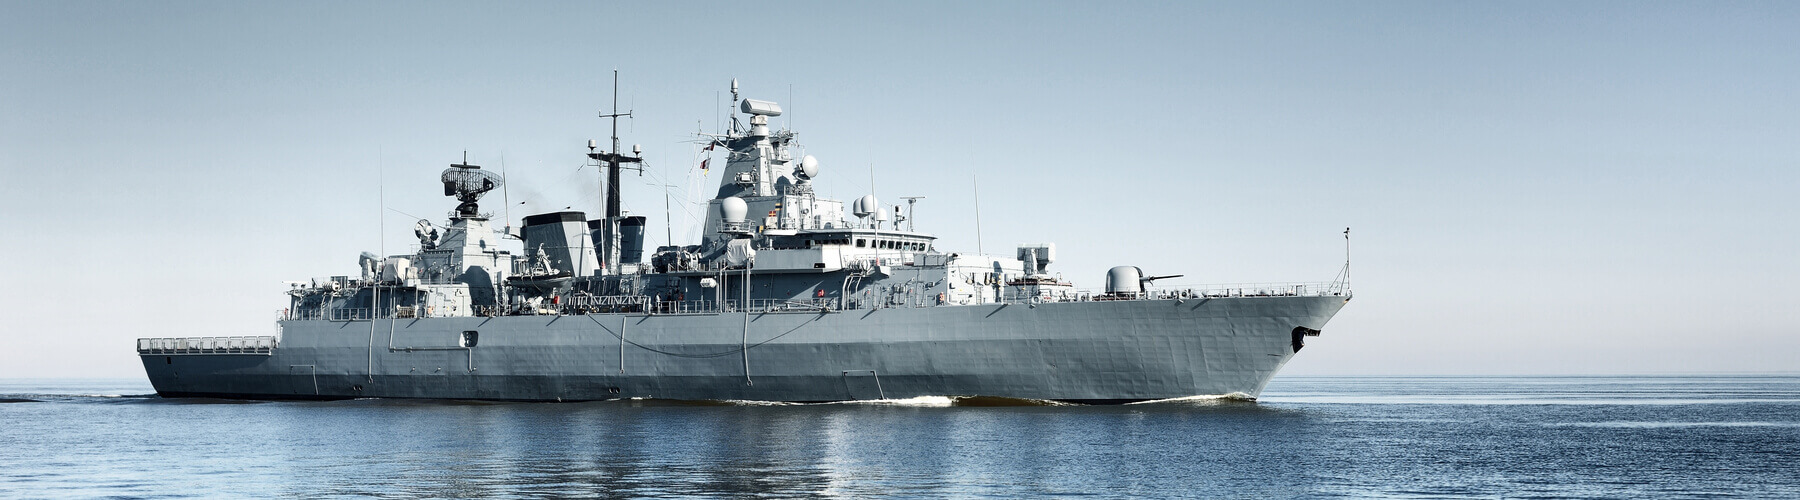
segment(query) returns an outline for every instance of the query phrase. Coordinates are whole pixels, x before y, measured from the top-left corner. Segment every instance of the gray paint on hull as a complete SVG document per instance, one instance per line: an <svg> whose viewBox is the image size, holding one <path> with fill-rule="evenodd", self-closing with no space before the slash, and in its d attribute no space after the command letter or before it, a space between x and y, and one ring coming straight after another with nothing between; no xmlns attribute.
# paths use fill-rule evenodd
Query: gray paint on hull
<svg viewBox="0 0 1800 500"><path fill-rule="evenodd" d="M1255 397L1294 353L1290 344L1294 327L1321 328L1344 305L1345 297L1234 297L1228 298L987 305L833 311L750 313L746 337L744 313L661 315L512 316L402 320L377 320L371 374L368 321L284 321L280 347L271 355L143 355L146 371L160 395L288 399L379 397L551 401L651 398L696 400L828 401L926 396L990 396L1054 400L1123 401L1237 393ZM458 347L462 331L480 331L475 348Z"/></svg>

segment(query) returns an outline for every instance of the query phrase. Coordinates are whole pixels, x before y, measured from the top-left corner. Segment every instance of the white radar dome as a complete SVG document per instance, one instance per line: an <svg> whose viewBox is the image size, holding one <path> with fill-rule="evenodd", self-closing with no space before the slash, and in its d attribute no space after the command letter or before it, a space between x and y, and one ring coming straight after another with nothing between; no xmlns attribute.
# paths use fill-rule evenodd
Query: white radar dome
<svg viewBox="0 0 1800 500"><path fill-rule="evenodd" d="M818 165L818 161L813 155L805 155L799 163L798 172L803 179L812 179L816 177L819 169Z"/></svg>
<svg viewBox="0 0 1800 500"><path fill-rule="evenodd" d="M728 197L720 201L720 205L721 219L726 222L742 222L746 220L748 208L746 202L740 198L736 197Z"/></svg>
<svg viewBox="0 0 1800 500"><path fill-rule="evenodd" d="M875 212L880 205L876 197L871 194L858 199L853 204L853 214L859 218L867 217Z"/></svg>

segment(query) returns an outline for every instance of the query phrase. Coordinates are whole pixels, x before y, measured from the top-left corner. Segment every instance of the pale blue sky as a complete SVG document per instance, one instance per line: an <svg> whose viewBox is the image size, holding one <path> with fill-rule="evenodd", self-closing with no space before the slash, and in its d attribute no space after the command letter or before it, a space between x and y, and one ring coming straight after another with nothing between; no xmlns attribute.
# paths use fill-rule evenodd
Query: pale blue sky
<svg viewBox="0 0 1800 500"><path fill-rule="evenodd" d="M266 334L285 301L283 281L354 272L357 252L378 250L378 196L393 210L438 219L455 204L434 185L436 173L468 150L471 161L497 169L504 157L514 198L538 208L594 208L594 171L578 169L587 138L605 140L611 69L621 69L627 143L642 143L656 175L628 179L626 206L662 226L661 178L689 183L694 130L714 128L717 96L737 77L748 97L782 101L805 146L824 163L821 191L846 200L873 190L886 201L920 194L919 227L942 236L941 249L974 250L970 176L980 177L985 250L1010 254L1014 243L1056 241L1062 259L1050 267L1083 286L1100 287L1105 268L1126 263L1196 283L1330 280L1342 262L1342 227L1354 226L1356 298L1284 374L1543 374L1800 371L1800 202L1800 56L1800 9L1789 3L1526 2L1276 3L721 3L668 6L651 3L113 3L4 1L0 18L0 207L15 224L0 251L12 270L0 302L0 376L142 376L131 343L136 337ZM407 252L413 218L388 211L387 252Z"/></svg>

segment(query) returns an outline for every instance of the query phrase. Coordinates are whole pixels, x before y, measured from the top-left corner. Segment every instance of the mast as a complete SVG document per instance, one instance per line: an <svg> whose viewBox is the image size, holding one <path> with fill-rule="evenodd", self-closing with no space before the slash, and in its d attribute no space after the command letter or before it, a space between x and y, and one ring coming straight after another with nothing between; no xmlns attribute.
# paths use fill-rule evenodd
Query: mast
<svg viewBox="0 0 1800 500"><path fill-rule="evenodd" d="M588 156L592 159L605 163L605 226L603 231L604 241L599 242L601 251L600 256L603 272L614 274L618 273L619 254L618 241L618 225L621 214L620 201L620 172L622 163L641 163L641 149L634 145L633 156L624 155L620 151L620 140L617 134L617 121L620 116L631 117L633 112L618 113L617 109L618 93L618 70L614 69L612 113L602 112L598 117L611 119L611 143L612 149L608 152L590 152Z"/></svg>

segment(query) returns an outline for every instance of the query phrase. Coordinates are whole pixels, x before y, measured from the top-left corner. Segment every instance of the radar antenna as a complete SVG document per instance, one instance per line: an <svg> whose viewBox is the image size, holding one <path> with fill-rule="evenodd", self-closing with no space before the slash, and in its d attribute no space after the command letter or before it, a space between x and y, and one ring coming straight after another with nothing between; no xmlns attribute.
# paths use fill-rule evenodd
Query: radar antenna
<svg viewBox="0 0 1800 500"><path fill-rule="evenodd" d="M503 180L492 172L483 170L477 165L468 164L465 150L463 163L452 164L441 174L440 179L444 185L444 196L454 196L461 203L456 209L455 218L472 218L479 217L477 201L482 195L501 186Z"/></svg>

